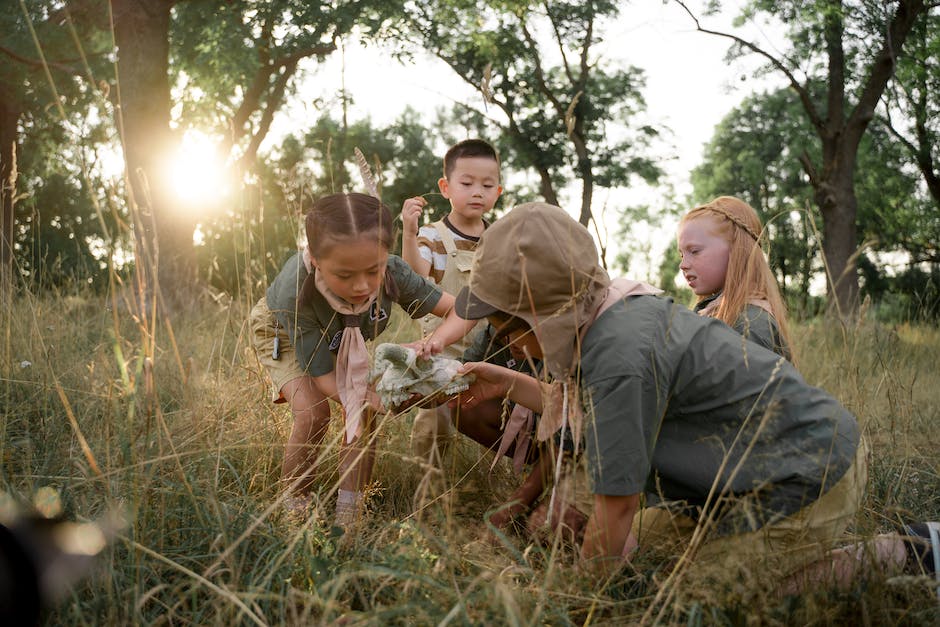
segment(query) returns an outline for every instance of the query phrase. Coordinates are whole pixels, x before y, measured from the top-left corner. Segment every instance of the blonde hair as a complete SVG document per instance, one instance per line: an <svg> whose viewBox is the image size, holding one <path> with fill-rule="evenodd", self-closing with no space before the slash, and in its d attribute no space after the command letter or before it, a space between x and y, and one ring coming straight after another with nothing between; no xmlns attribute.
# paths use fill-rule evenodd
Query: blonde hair
<svg viewBox="0 0 940 627"><path fill-rule="evenodd" d="M791 346L786 307L775 279L760 244L762 237L766 242L766 235L756 211L744 201L732 196L721 196L706 204L693 208L680 220L680 226L693 220L707 216L713 217L716 227L714 234L725 239L729 247L729 256L722 294L715 316L730 326L734 326L750 300L765 300L770 304L771 313L776 320L782 340L787 346Z"/></svg>

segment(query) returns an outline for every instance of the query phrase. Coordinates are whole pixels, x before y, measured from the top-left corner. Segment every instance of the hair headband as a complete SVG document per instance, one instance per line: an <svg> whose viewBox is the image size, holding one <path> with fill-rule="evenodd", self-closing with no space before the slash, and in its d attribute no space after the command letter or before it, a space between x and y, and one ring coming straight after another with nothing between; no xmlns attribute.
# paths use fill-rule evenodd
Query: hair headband
<svg viewBox="0 0 940 627"><path fill-rule="evenodd" d="M697 210L709 210L720 214L742 229L755 240L755 242L759 241L759 234L755 233L752 228L742 220L727 210L719 206L713 205L703 205L695 209Z"/></svg>

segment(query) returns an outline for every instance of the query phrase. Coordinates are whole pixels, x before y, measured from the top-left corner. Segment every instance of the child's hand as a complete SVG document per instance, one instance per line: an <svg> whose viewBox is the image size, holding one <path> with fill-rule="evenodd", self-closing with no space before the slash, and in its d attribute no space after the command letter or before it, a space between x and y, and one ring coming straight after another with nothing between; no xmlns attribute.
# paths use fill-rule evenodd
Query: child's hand
<svg viewBox="0 0 940 627"><path fill-rule="evenodd" d="M405 235L412 236L416 236L419 229L419 219L427 202L422 196L415 196L404 201L401 212L401 218Z"/></svg>
<svg viewBox="0 0 940 627"><path fill-rule="evenodd" d="M501 399L508 395L512 381L511 377L513 372L495 365L484 362L470 362L465 364L458 370L459 374L473 373L475 378L466 391L462 392L453 400L447 404L451 409L462 408L471 409L483 401L491 399Z"/></svg>
<svg viewBox="0 0 940 627"><path fill-rule="evenodd" d="M422 359L428 359L442 352L444 346L439 340L430 337L420 340L402 344L402 346L414 350L418 357Z"/></svg>
<svg viewBox="0 0 940 627"><path fill-rule="evenodd" d="M548 516L549 508L547 502L543 502L532 511L528 518L527 529L532 538L546 543L550 542L554 534L561 533L564 540L571 544L580 544L583 539L585 529L587 524L588 516L572 505L564 505L560 502L555 502L550 526Z"/></svg>
<svg viewBox="0 0 940 627"><path fill-rule="evenodd" d="M517 500L515 500L505 504L487 517L488 522L498 529L502 530L507 528L514 520L518 516L526 511L527 507Z"/></svg>

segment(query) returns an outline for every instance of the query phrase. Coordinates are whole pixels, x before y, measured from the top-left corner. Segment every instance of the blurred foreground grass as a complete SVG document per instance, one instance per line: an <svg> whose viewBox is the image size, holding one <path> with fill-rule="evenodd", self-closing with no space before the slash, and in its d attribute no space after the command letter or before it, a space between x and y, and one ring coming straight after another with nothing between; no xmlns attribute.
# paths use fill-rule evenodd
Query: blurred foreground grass
<svg viewBox="0 0 940 627"><path fill-rule="evenodd" d="M108 299L61 295L46 297L25 296L4 305L0 359L0 490L28 502L43 488L57 491L67 517L90 521L117 509L130 521L102 557L98 570L47 618L50 624L607 624L640 622L668 573L666 563L638 563L634 571L605 582L592 581L575 568L574 552L562 546L541 547L512 536L497 550L478 543L484 512L511 491L515 481L505 461L488 473L491 456L465 441L447 461L451 492L439 499L426 498L423 467L409 455L410 415L387 420L381 429L370 518L354 538L341 538L315 517L306 523L290 522L275 503L283 447L290 429L289 409L269 403L267 382L246 340L248 302L194 304L174 318L171 332L165 321L142 319ZM817 321L796 326L801 369L809 381L830 391L858 416L873 445L869 498L854 532L862 536L892 529L897 520L940 519L940 329L923 326L886 327L864 321L850 330ZM678 596L663 615L672 624L937 624L937 600L923 579L870 577L846 593L823 590L798 598L778 599L769 594L773 583L759 573L736 589L689 590ZM399 315L384 340L405 341L414 338L415 327ZM335 473L321 481L322 517L329 522ZM340 437L338 418L327 439Z"/></svg>

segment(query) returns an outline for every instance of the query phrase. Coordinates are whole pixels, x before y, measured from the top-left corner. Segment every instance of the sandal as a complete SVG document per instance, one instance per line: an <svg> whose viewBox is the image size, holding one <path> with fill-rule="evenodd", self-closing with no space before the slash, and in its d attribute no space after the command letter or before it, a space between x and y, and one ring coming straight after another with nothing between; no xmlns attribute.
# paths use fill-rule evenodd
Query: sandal
<svg viewBox="0 0 940 627"><path fill-rule="evenodd" d="M909 557L909 561L915 569L926 574L933 574L938 584L937 592L938 600L940 600L940 572L937 567L940 563L940 522L924 522L904 525L904 541Z"/></svg>

